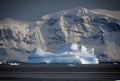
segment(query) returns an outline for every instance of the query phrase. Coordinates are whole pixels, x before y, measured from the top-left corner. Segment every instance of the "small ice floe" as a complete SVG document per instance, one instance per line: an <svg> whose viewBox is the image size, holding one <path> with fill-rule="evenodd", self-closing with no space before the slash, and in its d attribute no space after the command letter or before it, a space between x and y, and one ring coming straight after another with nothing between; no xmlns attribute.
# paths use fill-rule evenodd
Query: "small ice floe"
<svg viewBox="0 0 120 81"><path fill-rule="evenodd" d="M17 63L10 63L10 65L20 65Z"/></svg>
<svg viewBox="0 0 120 81"><path fill-rule="evenodd" d="M75 64L69 64L67 65L71 67L76 66Z"/></svg>

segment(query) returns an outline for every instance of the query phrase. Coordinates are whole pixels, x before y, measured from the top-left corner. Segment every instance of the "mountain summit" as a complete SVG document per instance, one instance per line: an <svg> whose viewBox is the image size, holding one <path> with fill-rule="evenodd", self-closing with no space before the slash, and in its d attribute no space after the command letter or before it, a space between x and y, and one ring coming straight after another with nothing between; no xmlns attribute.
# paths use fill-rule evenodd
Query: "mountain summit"
<svg viewBox="0 0 120 81"><path fill-rule="evenodd" d="M78 43L82 45L85 45L86 47L95 48L95 53L99 60L102 61L111 61L113 60L118 61L120 57L120 53L119 48L120 50L120 45L119 40L120 42L120 35L119 37L120 31L120 20L119 18L115 18L111 16L105 14L99 13L97 13L92 10L90 10L83 8L78 7L78 8L67 10L62 11L55 13L46 15L40 18L41 19L33 23L18 24L16 25L12 20L13 24L5 23L0 24L0 61L19 61L23 62L27 59L31 52L34 48L41 48L42 50L49 51L53 51L58 48L66 44L74 43Z"/></svg>

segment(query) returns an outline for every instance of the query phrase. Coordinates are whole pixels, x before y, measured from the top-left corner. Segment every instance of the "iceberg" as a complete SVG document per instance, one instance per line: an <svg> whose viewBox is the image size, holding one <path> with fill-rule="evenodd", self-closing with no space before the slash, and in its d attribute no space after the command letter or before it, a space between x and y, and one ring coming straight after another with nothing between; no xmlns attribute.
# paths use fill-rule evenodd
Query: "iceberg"
<svg viewBox="0 0 120 81"><path fill-rule="evenodd" d="M30 56L29 56L27 61L25 62L28 63L49 63L47 64L51 63L50 64L54 63L58 64L62 63L61 64L67 63L68 64L98 64L99 62L97 58L94 53L94 48L86 48L86 47L82 45L82 46L75 44L68 44L66 45L65 45L52 52L47 52L39 48L35 48Z"/></svg>
<svg viewBox="0 0 120 81"><path fill-rule="evenodd" d="M33 52L29 57L27 62L25 63L80 63L81 65L81 63L80 59L75 56L76 55L72 55L65 53L57 54L49 52L46 52L44 51L39 48L35 48L33 51Z"/></svg>

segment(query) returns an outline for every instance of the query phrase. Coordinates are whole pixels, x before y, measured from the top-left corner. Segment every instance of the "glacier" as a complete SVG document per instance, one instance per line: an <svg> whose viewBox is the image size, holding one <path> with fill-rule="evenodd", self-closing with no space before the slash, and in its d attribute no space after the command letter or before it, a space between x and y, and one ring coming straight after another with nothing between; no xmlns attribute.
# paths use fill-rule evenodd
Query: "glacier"
<svg viewBox="0 0 120 81"><path fill-rule="evenodd" d="M29 56L27 61L25 62L28 63L39 63L54 64L54 63L61 64L59 63L66 64L97 64L99 63L98 59L95 55L94 52L94 48L87 48L83 45L73 44L67 44L63 46L52 52L48 52L44 51L43 50L39 48L35 48L30 56Z"/></svg>

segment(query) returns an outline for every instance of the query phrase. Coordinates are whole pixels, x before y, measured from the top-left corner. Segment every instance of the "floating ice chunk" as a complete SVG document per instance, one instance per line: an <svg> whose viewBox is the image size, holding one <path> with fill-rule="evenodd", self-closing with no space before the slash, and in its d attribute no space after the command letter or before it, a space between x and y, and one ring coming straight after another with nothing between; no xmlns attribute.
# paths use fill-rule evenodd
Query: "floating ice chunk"
<svg viewBox="0 0 120 81"><path fill-rule="evenodd" d="M10 63L10 65L20 65L17 63Z"/></svg>
<svg viewBox="0 0 120 81"><path fill-rule="evenodd" d="M81 50L79 47L79 45L75 44L67 44L67 46L63 47L60 49L60 48L56 51L54 53L50 52L46 52L39 48L35 48L32 53L30 57L29 55L28 61L25 63L65 63L72 64L70 63L74 64L78 63L79 64L98 64L99 61L98 60L94 53L94 48L86 48L85 46L81 46Z"/></svg>

